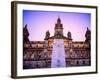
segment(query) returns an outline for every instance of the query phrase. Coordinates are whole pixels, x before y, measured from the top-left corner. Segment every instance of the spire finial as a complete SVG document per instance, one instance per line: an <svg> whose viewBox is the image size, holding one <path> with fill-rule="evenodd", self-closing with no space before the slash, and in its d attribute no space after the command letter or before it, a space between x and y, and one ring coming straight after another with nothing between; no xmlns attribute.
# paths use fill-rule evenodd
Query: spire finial
<svg viewBox="0 0 100 80"><path fill-rule="evenodd" d="M58 17L57 21L58 23L61 22L59 14Z"/></svg>
<svg viewBox="0 0 100 80"><path fill-rule="evenodd" d="M88 26L87 29L88 30L89 30Z"/></svg>
<svg viewBox="0 0 100 80"><path fill-rule="evenodd" d="M25 24L25 28L27 28L27 24Z"/></svg>

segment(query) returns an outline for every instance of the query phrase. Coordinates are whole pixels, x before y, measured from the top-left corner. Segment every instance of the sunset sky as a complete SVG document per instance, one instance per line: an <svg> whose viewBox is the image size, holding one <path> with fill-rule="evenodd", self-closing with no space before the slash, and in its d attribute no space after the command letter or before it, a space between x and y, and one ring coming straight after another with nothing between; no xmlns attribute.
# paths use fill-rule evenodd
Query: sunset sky
<svg viewBox="0 0 100 80"><path fill-rule="evenodd" d="M63 25L64 31L63 29L64 35L65 36L67 36L67 32L70 31L72 33L72 37L73 41L84 41L85 39L85 33L87 29L87 26L91 31L91 14L87 13L82 13L66 12L60 12L44 11L37 11L23 10L23 27L24 27L26 23L27 25L27 27L30 35L29 36L29 40L32 41L42 41L44 40L46 31L49 30L50 34L50 36L53 36L54 35L54 31L55 23L57 22L58 16L60 16L61 22Z"/></svg>

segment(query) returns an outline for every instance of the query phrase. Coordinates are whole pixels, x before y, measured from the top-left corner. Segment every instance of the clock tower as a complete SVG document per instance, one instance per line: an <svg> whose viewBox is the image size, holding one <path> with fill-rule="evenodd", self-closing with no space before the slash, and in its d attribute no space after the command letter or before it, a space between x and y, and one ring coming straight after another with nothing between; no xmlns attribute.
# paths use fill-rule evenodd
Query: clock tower
<svg viewBox="0 0 100 80"><path fill-rule="evenodd" d="M63 23L62 25L60 17L58 17L57 22L55 25L55 31L54 35L61 34L59 35L63 35Z"/></svg>

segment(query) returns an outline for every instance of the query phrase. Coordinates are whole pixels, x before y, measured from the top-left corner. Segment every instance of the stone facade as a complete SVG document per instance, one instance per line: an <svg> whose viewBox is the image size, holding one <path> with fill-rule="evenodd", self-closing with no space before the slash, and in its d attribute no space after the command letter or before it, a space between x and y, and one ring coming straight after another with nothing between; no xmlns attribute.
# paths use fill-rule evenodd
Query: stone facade
<svg viewBox="0 0 100 80"><path fill-rule="evenodd" d="M47 31L44 38L44 41L29 41L28 37L29 35L28 28L27 30L27 25L24 27L23 32L24 36L23 34L23 69L27 69L42 68L50 68L51 66L51 59L53 44L54 39L63 39L64 41L65 56L66 60L66 67L81 66L90 66L91 64L91 49L90 51L91 47L90 49L91 43L90 45L91 37L91 32L87 27L87 30L85 36L82 37L85 37L85 41L73 41L71 35L72 35L70 31L67 33L67 37L63 35L63 23L62 25L61 20L59 17L57 20L57 24L56 22L55 26L54 30L55 28L54 36L50 36L50 33L51 32Z"/></svg>

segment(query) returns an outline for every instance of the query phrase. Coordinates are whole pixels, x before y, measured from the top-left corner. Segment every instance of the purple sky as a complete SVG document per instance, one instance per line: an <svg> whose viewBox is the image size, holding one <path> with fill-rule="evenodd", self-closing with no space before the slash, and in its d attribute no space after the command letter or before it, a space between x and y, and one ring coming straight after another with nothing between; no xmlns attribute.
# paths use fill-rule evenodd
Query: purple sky
<svg viewBox="0 0 100 80"><path fill-rule="evenodd" d="M64 31L63 29L64 35L65 36L67 36L67 32L70 31L72 33L72 37L73 41L81 41L85 40L85 33L87 29L87 26L90 30L91 28L91 14L85 13L81 13L65 12L59 12L43 11L37 11L23 10L23 25L25 26L26 23L28 26L28 30L30 35L29 36L30 41L43 41L45 36L45 33L48 29L50 33L50 36L53 36L54 34L54 30L55 24L57 21L59 15L61 20L61 21L63 25Z"/></svg>

